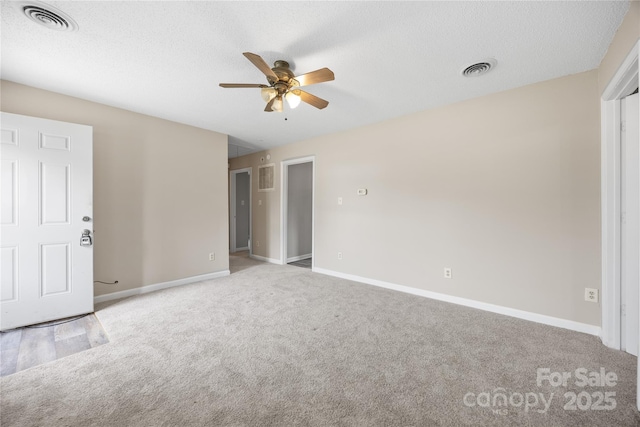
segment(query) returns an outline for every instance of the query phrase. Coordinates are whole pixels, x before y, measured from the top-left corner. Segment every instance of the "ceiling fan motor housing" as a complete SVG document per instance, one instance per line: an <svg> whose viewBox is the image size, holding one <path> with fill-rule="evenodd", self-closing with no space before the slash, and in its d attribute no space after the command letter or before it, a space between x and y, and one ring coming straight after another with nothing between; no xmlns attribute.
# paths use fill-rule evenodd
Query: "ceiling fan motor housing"
<svg viewBox="0 0 640 427"><path fill-rule="evenodd" d="M283 94L292 86L295 76L289 67L289 63L283 60L276 60L272 69L278 78L277 82L273 77L268 76L267 78L270 84L278 91L279 95Z"/></svg>

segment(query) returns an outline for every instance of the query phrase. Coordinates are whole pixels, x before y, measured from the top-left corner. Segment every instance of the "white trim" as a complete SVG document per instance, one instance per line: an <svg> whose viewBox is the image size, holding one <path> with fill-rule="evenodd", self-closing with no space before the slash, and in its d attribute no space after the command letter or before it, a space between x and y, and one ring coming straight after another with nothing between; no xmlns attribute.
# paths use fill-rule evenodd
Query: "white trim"
<svg viewBox="0 0 640 427"><path fill-rule="evenodd" d="M248 249L251 253L252 223L252 167L244 168L230 171L230 218L230 251L232 253ZM236 246L237 242L236 229L236 186L237 174L245 172L249 174L249 201L249 246L240 248Z"/></svg>
<svg viewBox="0 0 640 427"><path fill-rule="evenodd" d="M305 157L283 160L281 163L281 204L280 208L281 246L281 264L286 264L291 261L287 260L287 225L288 187L288 166L297 164L308 163L312 163L312 253L307 258L312 256L315 249L315 221L316 217L315 208L315 199L316 195L315 184L315 156L305 156ZM312 258L312 269L315 264L315 258Z"/></svg>
<svg viewBox="0 0 640 427"><path fill-rule="evenodd" d="M310 258L312 258L312 254L310 253L308 254L306 254L288 258L286 260L287 265L289 263L298 261Z"/></svg>
<svg viewBox="0 0 640 427"><path fill-rule="evenodd" d="M601 230L602 282L601 286L602 304L602 342L607 346L619 350L621 343L621 304L620 295L621 291L620 208L620 124L621 120L620 105L620 99L638 86L640 47L640 40L638 40L618 69L602 94L601 108Z"/></svg>
<svg viewBox="0 0 640 427"><path fill-rule="evenodd" d="M229 180L230 184L229 193L229 217L230 227L229 231L230 237L230 245L229 249L230 253L236 252L236 211L235 207L236 193L236 181L237 179L235 171L229 171Z"/></svg>
<svg viewBox="0 0 640 427"><path fill-rule="evenodd" d="M607 101L613 101L625 96L638 87L639 66L640 38L631 50L614 75L605 89L602 94L602 100Z"/></svg>
<svg viewBox="0 0 640 427"><path fill-rule="evenodd" d="M334 271L315 267L312 271L322 274L362 283L433 299L446 302L469 307L543 324L562 328L593 335L599 336L601 331L600 327L564 319L516 309L482 302L415 288L349 274Z"/></svg>
<svg viewBox="0 0 640 427"><path fill-rule="evenodd" d="M620 214L620 103L618 99L612 101L601 101L602 120L601 127L602 131L601 152L601 208L602 282L601 286L602 302L602 341L606 346L620 350Z"/></svg>
<svg viewBox="0 0 640 427"><path fill-rule="evenodd" d="M204 281L224 277L230 275L230 270L224 270L218 272L189 277L181 279L149 285L127 290L115 292L94 297L94 304L148 293L168 288Z"/></svg>
<svg viewBox="0 0 640 427"><path fill-rule="evenodd" d="M280 259L276 259L270 258L265 257L254 254L250 254L249 257L256 260L270 263L275 264L281 265L282 263Z"/></svg>

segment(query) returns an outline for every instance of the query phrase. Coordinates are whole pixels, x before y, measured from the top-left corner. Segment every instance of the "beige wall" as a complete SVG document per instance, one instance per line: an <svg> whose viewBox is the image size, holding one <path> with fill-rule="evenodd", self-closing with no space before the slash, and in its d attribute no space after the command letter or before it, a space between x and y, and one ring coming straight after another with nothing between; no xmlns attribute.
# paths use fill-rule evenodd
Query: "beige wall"
<svg viewBox="0 0 640 427"><path fill-rule="evenodd" d="M600 65L599 70L599 93L602 93L613 76L632 48L636 43L640 37L640 1L634 0L630 2L630 7L612 42L609 47L607 52Z"/></svg>
<svg viewBox="0 0 640 427"><path fill-rule="evenodd" d="M349 131L269 150L280 182L280 161L308 155L316 155L315 238L315 263L317 267L600 326L600 306L584 301L584 287L600 288L600 163L598 75L596 70L495 94ZM267 258L280 259L280 185L272 193L253 192L253 225L254 253ZM231 159L231 169L253 166L256 171L263 153ZM453 279L443 279L443 268L453 268ZM368 196L356 196L357 188L368 188ZM337 197L343 197L343 206L337 205ZM343 260L337 260L337 252L343 252ZM251 184L257 189L256 173Z"/></svg>
<svg viewBox="0 0 640 427"><path fill-rule="evenodd" d="M95 280L109 281L120 280L118 285L95 285L95 294L99 295L228 269L227 156L227 136L217 133L9 82L1 81L1 111L90 125L94 128L94 225L95 231L94 274ZM208 261L209 252L216 252L216 261Z"/></svg>

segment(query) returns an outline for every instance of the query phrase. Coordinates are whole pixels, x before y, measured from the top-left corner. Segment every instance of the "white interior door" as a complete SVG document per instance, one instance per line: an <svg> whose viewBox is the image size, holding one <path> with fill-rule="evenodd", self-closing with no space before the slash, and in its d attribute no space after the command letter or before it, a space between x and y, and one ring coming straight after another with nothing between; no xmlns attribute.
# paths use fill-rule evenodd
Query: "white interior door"
<svg viewBox="0 0 640 427"><path fill-rule="evenodd" d="M93 249L91 245L92 219L92 127L6 113L1 113L1 142L0 146L2 207L0 215L1 229L1 245L0 330L8 329L93 312ZM87 236L81 240L85 228Z"/></svg>
<svg viewBox="0 0 640 427"><path fill-rule="evenodd" d="M640 120L639 95L635 94L622 99L623 124L621 136L621 271L621 349L637 356L640 322L639 313L640 294L639 290L640 276L640 173L640 149L639 145L640 133Z"/></svg>
<svg viewBox="0 0 640 427"><path fill-rule="evenodd" d="M251 168L235 170L230 172L231 180L230 196L231 218L230 231L231 229L231 252L236 252L244 250L250 250L251 242Z"/></svg>

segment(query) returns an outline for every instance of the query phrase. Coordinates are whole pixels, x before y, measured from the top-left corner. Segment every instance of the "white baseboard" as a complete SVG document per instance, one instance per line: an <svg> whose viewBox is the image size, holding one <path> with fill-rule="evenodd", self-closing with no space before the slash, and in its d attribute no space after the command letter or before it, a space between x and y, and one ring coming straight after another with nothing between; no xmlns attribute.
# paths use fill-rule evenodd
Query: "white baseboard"
<svg viewBox="0 0 640 427"><path fill-rule="evenodd" d="M137 288L101 295L94 297L94 304L107 301L124 298L136 295L145 294L159 290L183 285L222 277L230 275L230 271L228 270L212 273L189 277L181 279L149 285Z"/></svg>
<svg viewBox="0 0 640 427"><path fill-rule="evenodd" d="M287 258L286 263L290 263L293 262L310 258L312 258L312 254L310 253L308 254L306 254Z"/></svg>
<svg viewBox="0 0 640 427"><path fill-rule="evenodd" d="M249 258L256 259L256 260L270 263L275 264L282 265L282 263L280 259L274 259L261 256L253 254L251 254Z"/></svg>
<svg viewBox="0 0 640 427"><path fill-rule="evenodd" d="M509 316L530 321L575 331L597 336L601 336L601 328L597 326L530 312L459 297L449 295L410 287L358 276L315 267L312 271L322 274L394 290L424 297L460 305Z"/></svg>

